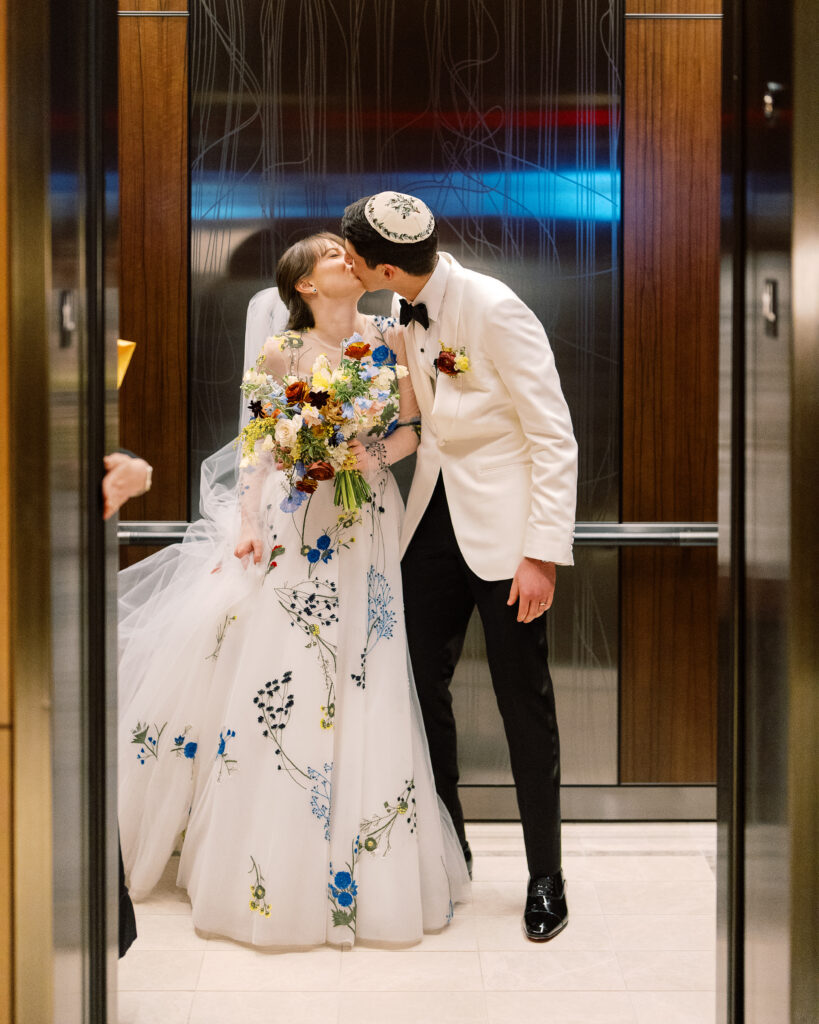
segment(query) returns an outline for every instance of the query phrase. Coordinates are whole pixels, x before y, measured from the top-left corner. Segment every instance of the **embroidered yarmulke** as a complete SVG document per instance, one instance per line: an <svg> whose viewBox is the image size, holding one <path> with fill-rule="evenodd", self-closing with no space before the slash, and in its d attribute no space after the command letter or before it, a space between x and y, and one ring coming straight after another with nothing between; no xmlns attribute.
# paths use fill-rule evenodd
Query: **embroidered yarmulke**
<svg viewBox="0 0 819 1024"><path fill-rule="evenodd" d="M385 191L370 197L365 206L365 215L369 223L382 237L397 243L412 243L424 240L432 234L435 224L433 214L423 201L412 196L393 191Z"/></svg>

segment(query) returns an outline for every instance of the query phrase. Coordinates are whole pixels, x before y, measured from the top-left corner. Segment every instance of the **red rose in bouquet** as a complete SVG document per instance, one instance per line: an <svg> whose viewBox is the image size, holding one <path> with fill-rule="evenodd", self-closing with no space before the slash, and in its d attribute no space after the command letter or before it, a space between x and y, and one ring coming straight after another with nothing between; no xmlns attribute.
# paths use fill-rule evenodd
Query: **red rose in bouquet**
<svg viewBox="0 0 819 1024"><path fill-rule="evenodd" d="M305 475L315 480L320 481L331 479L335 475L335 471L333 467L329 462L323 461L315 461L306 468Z"/></svg>
<svg viewBox="0 0 819 1024"><path fill-rule="evenodd" d="M290 384L285 389L285 395L289 404L296 404L304 401L308 395L309 389L308 385L304 381L298 380Z"/></svg>

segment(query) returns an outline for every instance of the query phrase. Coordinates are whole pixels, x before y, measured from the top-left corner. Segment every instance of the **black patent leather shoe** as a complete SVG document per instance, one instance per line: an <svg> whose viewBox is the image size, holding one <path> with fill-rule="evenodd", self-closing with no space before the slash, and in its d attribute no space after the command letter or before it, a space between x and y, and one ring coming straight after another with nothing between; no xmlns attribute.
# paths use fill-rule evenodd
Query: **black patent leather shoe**
<svg viewBox="0 0 819 1024"><path fill-rule="evenodd" d="M523 930L528 939L538 942L548 941L560 933L568 925L568 911L566 899L566 884L561 871L555 874L530 879L523 919Z"/></svg>
<svg viewBox="0 0 819 1024"><path fill-rule="evenodd" d="M468 842L461 843L464 857L470 880L472 879L473 869L473 856L470 848Z"/></svg>

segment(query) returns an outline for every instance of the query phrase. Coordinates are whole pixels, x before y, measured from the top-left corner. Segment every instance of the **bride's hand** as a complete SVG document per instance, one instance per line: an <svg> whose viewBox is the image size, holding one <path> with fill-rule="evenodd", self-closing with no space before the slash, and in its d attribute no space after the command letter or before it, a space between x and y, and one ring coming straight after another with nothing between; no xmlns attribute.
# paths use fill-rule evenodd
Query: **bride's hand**
<svg viewBox="0 0 819 1024"><path fill-rule="evenodd" d="M373 469L373 461L367 450L366 446L360 442L357 438L353 438L348 443L349 451L356 456L359 471L365 476Z"/></svg>
<svg viewBox="0 0 819 1024"><path fill-rule="evenodd" d="M262 556L263 545L260 538L249 533L245 534L243 533L238 542L234 552L234 556L243 561L252 554L254 564L258 564L261 560Z"/></svg>

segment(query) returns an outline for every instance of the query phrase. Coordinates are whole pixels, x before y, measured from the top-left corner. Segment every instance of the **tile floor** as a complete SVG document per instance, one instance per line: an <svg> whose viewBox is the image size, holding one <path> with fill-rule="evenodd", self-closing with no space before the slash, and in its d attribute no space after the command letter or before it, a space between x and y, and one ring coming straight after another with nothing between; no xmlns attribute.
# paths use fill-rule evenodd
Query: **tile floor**
<svg viewBox="0 0 819 1024"><path fill-rule="evenodd" d="M472 903L458 908L452 925L443 933L426 937L420 945L404 951L318 949L310 952L266 953L241 947L229 941L200 938L193 929L186 895L174 887L175 860L150 898L137 906L139 939L119 965L120 1024L157 1020L167 1024L507 1024L712 1024L715 1019L715 826L708 824L569 824L564 826L564 871L569 883L570 926L543 948L527 942L521 934L520 917L527 876L520 827L512 824L474 824L468 831L475 859Z"/></svg>

